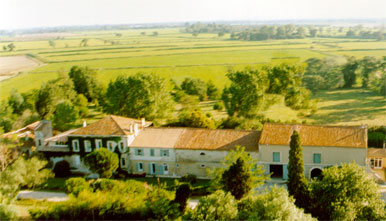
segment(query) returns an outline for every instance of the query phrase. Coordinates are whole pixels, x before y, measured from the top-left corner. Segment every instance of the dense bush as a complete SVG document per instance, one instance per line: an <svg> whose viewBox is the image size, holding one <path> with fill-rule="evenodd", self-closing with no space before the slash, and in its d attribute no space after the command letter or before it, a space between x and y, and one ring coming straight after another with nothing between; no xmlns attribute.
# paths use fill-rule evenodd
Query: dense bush
<svg viewBox="0 0 386 221"><path fill-rule="evenodd" d="M239 210L238 218L241 220L313 220L310 214L305 214L302 209L297 208L295 205L295 200L290 196L286 190L282 188L274 187L268 192L263 193L256 196L249 196L239 201L238 206L238 212Z"/></svg>
<svg viewBox="0 0 386 221"><path fill-rule="evenodd" d="M368 147L373 147L382 148L383 146L383 142L386 141L386 126L380 126L376 127L370 127L368 130Z"/></svg>
<svg viewBox="0 0 386 221"><path fill-rule="evenodd" d="M43 184L46 180L54 175L50 170L44 169L47 163L45 160L41 160L37 157L27 159L20 157L3 171L0 174L1 185L0 186L0 203L8 200L14 198L20 188L26 188L33 189L37 186Z"/></svg>
<svg viewBox="0 0 386 221"><path fill-rule="evenodd" d="M183 213L187 205L189 198L191 194L191 188L190 184L187 184L185 183L178 186L176 192L176 196L173 202L179 204L179 210Z"/></svg>
<svg viewBox="0 0 386 221"><path fill-rule="evenodd" d="M213 106L213 109L216 110L223 110L224 108L224 106L222 102L220 101L216 102Z"/></svg>
<svg viewBox="0 0 386 221"><path fill-rule="evenodd" d="M171 203L174 197L173 193L165 190L161 187L156 187L140 182L131 180L126 182L114 180L105 180L99 181L98 187L94 191L88 190L81 191L77 196L71 195L69 201L54 204L47 208L43 209L36 209L30 210L31 219L46 220L100 220L123 220L174 219L181 215L178 209L178 204ZM78 180L76 182L84 184L84 181Z"/></svg>
<svg viewBox="0 0 386 221"><path fill-rule="evenodd" d="M326 220L379 220L385 218L385 204L380 195L377 184L373 178L369 177L364 168L361 167L354 163L350 164L344 164L340 166L334 166L322 170L323 179L314 181L311 186L312 192L312 214L319 219Z"/></svg>
<svg viewBox="0 0 386 221"><path fill-rule="evenodd" d="M16 214L14 210L9 206L0 204L0 220L16 220Z"/></svg>
<svg viewBox="0 0 386 221"><path fill-rule="evenodd" d="M183 176L179 179L180 182L184 182L192 184L195 184L197 181L197 176L192 174L187 174Z"/></svg>
<svg viewBox="0 0 386 221"><path fill-rule="evenodd" d="M226 193L220 190L219 190L214 193L208 196L204 196L199 200L199 204L197 206L194 210L188 212L184 218L188 220L232 220L236 218L238 213L236 200L234 198L230 193Z"/></svg>
<svg viewBox="0 0 386 221"><path fill-rule="evenodd" d="M71 175L70 166L70 165L67 161L63 160L58 162L57 162L54 167L53 172L55 173L55 177L67 177Z"/></svg>
<svg viewBox="0 0 386 221"><path fill-rule="evenodd" d="M111 177L113 172L119 167L119 161L118 157L116 153L111 152L105 148L101 148L97 150L95 150L87 155L85 159L86 159L86 164L89 166L92 171L97 173L101 176L99 177L107 178Z"/></svg>
<svg viewBox="0 0 386 221"><path fill-rule="evenodd" d="M371 147L382 148L383 146L384 141L386 141L386 134L381 132L369 132L368 135L368 147Z"/></svg>
<svg viewBox="0 0 386 221"><path fill-rule="evenodd" d="M75 194L73 195L78 196L79 193L85 190L90 190L90 186L89 183L83 178L78 177L74 178L71 178L65 181L66 191L69 193Z"/></svg>
<svg viewBox="0 0 386 221"><path fill-rule="evenodd" d="M185 93L191 95L197 95L201 101L207 98L207 87L206 83L202 80L198 78L194 79L190 78L185 78L181 85L181 89L184 90Z"/></svg>

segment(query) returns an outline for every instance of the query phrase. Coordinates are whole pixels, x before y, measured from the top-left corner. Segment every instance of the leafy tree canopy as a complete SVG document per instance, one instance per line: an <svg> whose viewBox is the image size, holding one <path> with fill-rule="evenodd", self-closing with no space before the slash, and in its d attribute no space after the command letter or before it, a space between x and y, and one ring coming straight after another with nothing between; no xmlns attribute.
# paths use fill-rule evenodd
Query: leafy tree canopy
<svg viewBox="0 0 386 221"><path fill-rule="evenodd" d="M95 150L87 155L85 159L86 159L86 163L90 168L90 170L94 172L99 174L101 178L109 178L111 177L113 172L119 167L119 161L118 157L116 153L111 152L105 148L101 148L97 150Z"/></svg>

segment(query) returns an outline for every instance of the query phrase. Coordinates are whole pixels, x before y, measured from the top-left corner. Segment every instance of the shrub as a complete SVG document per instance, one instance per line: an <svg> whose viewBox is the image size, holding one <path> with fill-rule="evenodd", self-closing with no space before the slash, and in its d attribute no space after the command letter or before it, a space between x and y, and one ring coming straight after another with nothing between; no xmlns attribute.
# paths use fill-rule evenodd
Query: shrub
<svg viewBox="0 0 386 221"><path fill-rule="evenodd" d="M236 218L238 213L236 201L230 193L226 193L221 190L219 190L209 196L203 197L199 200L199 203L195 209L188 214L186 218L190 220L232 220Z"/></svg>
<svg viewBox="0 0 386 221"><path fill-rule="evenodd" d="M383 147L383 143L386 139L386 134L382 132L368 132L368 146L371 147L381 148Z"/></svg>
<svg viewBox="0 0 386 221"><path fill-rule="evenodd" d="M241 220L313 220L310 214L305 214L302 209L297 208L294 203L295 201L288 193L285 189L279 188L275 186L268 192L255 196L249 196L241 200L238 204L238 212L239 210L238 218Z"/></svg>
<svg viewBox="0 0 386 221"><path fill-rule="evenodd" d="M215 103L213 107L214 110L223 110L224 108L224 106L222 102L220 101L219 101Z"/></svg>
<svg viewBox="0 0 386 221"><path fill-rule="evenodd" d="M11 208L10 207L10 206L0 204L0 220L16 220L16 215L15 211Z"/></svg>
<svg viewBox="0 0 386 221"><path fill-rule="evenodd" d="M231 165L230 165L228 169L223 172L221 179L221 183L225 191L229 191L237 200L241 199L242 197L250 192L253 186L252 172L245 161L244 157L240 157Z"/></svg>
<svg viewBox="0 0 386 221"><path fill-rule="evenodd" d="M84 190L88 190L90 189L90 185L89 184L84 178L77 177L75 178L71 178L65 181L66 190L69 194L70 193L74 194L76 196L81 192Z"/></svg>
<svg viewBox="0 0 386 221"><path fill-rule="evenodd" d="M322 170L323 179L314 181L311 186L312 188L313 209L312 214L319 219L327 220L340 220L344 219L353 220L377 220L384 219L385 213L385 204L380 195L377 184L373 178L369 177L364 168L361 167L354 163L350 164L344 164L340 166L333 166Z"/></svg>
<svg viewBox="0 0 386 221"><path fill-rule="evenodd" d="M197 181L197 176L192 174L188 174L183 176L178 180L181 182L187 182L185 183L195 184Z"/></svg>
<svg viewBox="0 0 386 221"><path fill-rule="evenodd" d="M71 175L70 166L70 165L67 161L63 160L58 162L57 162L54 167L53 172L55 173L55 177L67 177Z"/></svg>
<svg viewBox="0 0 386 221"><path fill-rule="evenodd" d="M112 189L98 189L94 192L90 191L82 191L76 196L71 194L69 201L53 204L47 208L30 210L31 219L46 220L134 220L142 220L155 219L159 220L166 219L176 219L180 214L177 204L171 203L174 193L165 190L161 187L156 188L137 181L129 181L125 182L121 181L103 179L102 183L108 184L104 187L112 187Z"/></svg>
<svg viewBox="0 0 386 221"><path fill-rule="evenodd" d="M108 178L112 176L112 172L116 170L119 166L119 160L117 154L111 152L105 148L101 148L99 149L94 151L90 153L86 156L86 163L89 167L90 165L90 170L97 173L103 178Z"/></svg>
<svg viewBox="0 0 386 221"><path fill-rule="evenodd" d="M179 204L179 207L178 207L181 213L182 212L183 213L187 205L187 201L188 201L191 194L191 188L190 184L182 184L177 188L176 192L176 196L173 202Z"/></svg>

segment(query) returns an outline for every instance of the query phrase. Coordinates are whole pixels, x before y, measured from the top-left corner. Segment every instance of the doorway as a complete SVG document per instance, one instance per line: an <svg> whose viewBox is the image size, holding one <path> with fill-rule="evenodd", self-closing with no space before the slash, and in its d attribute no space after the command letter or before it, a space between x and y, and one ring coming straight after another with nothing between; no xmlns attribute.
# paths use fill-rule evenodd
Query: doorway
<svg viewBox="0 0 386 221"><path fill-rule="evenodd" d="M270 168L271 178L278 178L282 179L283 177L283 165L270 165Z"/></svg>

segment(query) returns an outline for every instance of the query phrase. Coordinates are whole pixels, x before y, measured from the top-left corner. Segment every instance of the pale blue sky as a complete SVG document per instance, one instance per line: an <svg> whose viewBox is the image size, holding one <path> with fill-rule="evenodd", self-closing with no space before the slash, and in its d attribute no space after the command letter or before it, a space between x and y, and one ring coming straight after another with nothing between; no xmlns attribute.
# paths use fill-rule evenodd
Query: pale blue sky
<svg viewBox="0 0 386 221"><path fill-rule="evenodd" d="M75 25L110 24L145 23L185 21L243 20L270 20L293 19L318 19L365 18L386 18L386 0L263 0L158 0L0 0L0 29L13 29L48 26Z"/></svg>

